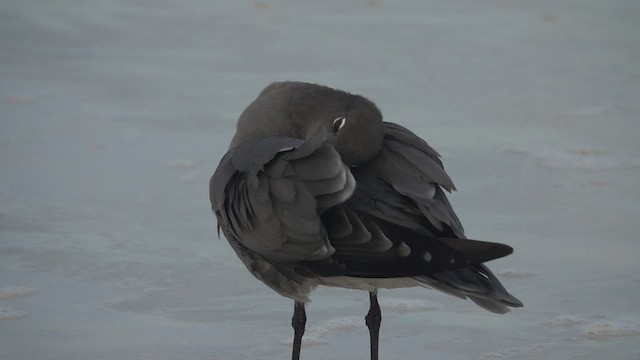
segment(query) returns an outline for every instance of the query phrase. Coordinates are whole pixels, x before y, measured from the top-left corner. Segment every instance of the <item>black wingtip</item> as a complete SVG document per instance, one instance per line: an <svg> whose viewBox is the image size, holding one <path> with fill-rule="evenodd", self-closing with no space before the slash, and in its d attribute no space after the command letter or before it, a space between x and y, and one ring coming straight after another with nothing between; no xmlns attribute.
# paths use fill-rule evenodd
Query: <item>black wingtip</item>
<svg viewBox="0 0 640 360"><path fill-rule="evenodd" d="M474 240L469 239L447 238L441 238L440 241L462 255L468 260L469 264L479 264L503 257L504 257L513 253L513 248L507 245L499 243Z"/></svg>

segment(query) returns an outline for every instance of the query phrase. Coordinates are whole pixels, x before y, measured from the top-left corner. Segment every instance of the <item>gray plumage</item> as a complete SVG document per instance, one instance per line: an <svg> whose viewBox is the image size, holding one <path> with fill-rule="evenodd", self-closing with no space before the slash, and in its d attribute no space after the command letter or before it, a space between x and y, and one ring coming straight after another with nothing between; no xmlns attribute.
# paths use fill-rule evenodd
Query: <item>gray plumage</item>
<svg viewBox="0 0 640 360"><path fill-rule="evenodd" d="M313 84L294 82L283 82L269 85L241 115L229 150L220 163L210 182L211 203L220 228L235 251L253 275L280 294L301 303L307 302L309 293L318 285L340 286L373 291L379 287L426 286L462 298L469 298L487 310L503 314L510 307L519 307L523 304L507 292L483 262L511 254L512 249L506 245L465 239L463 227L443 192L456 190L454 184L444 169L438 153L423 140L400 125L383 121L381 113L373 103L363 97Z"/></svg>

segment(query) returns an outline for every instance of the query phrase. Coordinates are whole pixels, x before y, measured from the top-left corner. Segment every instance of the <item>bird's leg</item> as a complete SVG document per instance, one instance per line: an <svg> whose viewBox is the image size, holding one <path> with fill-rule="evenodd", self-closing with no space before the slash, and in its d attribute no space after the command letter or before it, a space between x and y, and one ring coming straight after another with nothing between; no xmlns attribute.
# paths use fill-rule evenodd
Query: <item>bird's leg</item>
<svg viewBox="0 0 640 360"><path fill-rule="evenodd" d="M371 355L371 360L378 360L378 342L381 319L381 310L378 303L377 296L377 289L370 292L370 308L365 318L367 327L369 328L370 335Z"/></svg>
<svg viewBox="0 0 640 360"><path fill-rule="evenodd" d="M305 303L301 302L295 301L294 308L294 313L292 319L292 326L294 330L294 338L293 345L292 360L299 360L300 356L301 345L302 339L304 333L306 321L306 316L304 304Z"/></svg>

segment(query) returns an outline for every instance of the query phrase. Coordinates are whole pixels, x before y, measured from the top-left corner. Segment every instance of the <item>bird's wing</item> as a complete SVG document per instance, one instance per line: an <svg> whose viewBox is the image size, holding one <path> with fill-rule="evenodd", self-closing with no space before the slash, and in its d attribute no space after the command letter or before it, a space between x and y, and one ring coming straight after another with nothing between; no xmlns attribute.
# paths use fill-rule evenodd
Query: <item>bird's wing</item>
<svg viewBox="0 0 640 360"><path fill-rule="evenodd" d="M225 155L210 182L210 193L213 210L223 231L230 241L236 241L245 247L274 262L289 262L319 260L328 257L334 253L319 215L326 209L343 202L353 194L355 182L348 167L343 164L338 153L330 143L323 142L319 136L304 140L278 136L247 141L232 149Z"/></svg>
<svg viewBox="0 0 640 360"><path fill-rule="evenodd" d="M392 198L403 198L409 200L409 204L398 208L407 211L416 212L427 221L414 221L414 225L420 224L429 228L431 232L440 237L464 237L463 227L447 199L442 189L452 192L455 188L453 182L444 169L438 153L423 140L404 127L393 123L385 122L386 135L383 148L379 155L371 164L362 180L380 179L380 183L372 182L370 187L392 187L388 191L396 194ZM399 222L389 218L394 222Z"/></svg>
<svg viewBox="0 0 640 360"><path fill-rule="evenodd" d="M300 264L300 270L323 276L346 275L360 277L394 277L417 276L432 273L465 268L471 264L477 264L510 254L512 250L508 245L465 239L462 226L445 195L443 189L450 191L456 189L445 171L436 151L409 130L392 123L385 123L386 133L382 149L375 159L364 165L351 169L358 185L352 197L324 213L322 219L335 253L328 259Z"/></svg>

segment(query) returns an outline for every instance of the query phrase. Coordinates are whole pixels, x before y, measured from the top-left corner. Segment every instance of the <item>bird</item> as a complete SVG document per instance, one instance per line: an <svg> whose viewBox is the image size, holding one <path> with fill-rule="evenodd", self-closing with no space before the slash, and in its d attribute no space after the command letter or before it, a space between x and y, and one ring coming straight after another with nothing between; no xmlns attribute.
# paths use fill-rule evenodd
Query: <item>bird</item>
<svg viewBox="0 0 640 360"><path fill-rule="evenodd" d="M440 155L421 138L401 125L385 121L378 107L365 97L325 86L305 82L286 81L269 84L241 114L227 153L222 158L209 183L211 206L217 220L218 237L222 232L237 255L252 275L279 294L294 301L292 360L299 360L306 321L305 306L313 289L320 285L369 291L370 308L364 319L369 331L371 360L378 360L379 334L382 315L377 296L378 290L418 286L438 290L462 299L469 299L486 310L496 313L507 313L510 307L523 307L522 302L507 292L500 282L484 263L511 254L514 248L504 244L468 239L445 193L456 190L440 159Z"/></svg>

